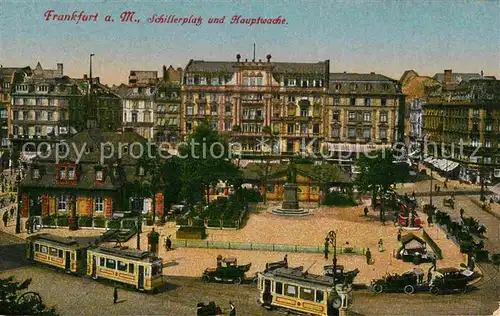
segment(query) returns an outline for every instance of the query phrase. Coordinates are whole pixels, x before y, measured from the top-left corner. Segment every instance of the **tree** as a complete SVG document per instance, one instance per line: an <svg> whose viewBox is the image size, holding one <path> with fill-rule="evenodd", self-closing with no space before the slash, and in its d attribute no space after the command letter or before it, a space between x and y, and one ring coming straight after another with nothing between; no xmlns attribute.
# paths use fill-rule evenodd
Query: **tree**
<svg viewBox="0 0 500 316"><path fill-rule="evenodd" d="M268 180L270 161L269 156L266 160L265 171L263 181L263 203L267 205L267 192ZM270 143L271 157L273 153L273 147L276 134L275 134L269 126L265 126L263 129L263 133L267 135L269 135L271 145Z"/></svg>
<svg viewBox="0 0 500 316"><path fill-rule="evenodd" d="M206 202L208 205L209 199L209 190L211 186L215 185L220 181L227 181L231 183L235 181L241 176L241 172L230 160L230 148L228 139L221 136L217 131L213 130L207 122L204 122L197 126L189 137L185 145L179 148L180 156L182 160L181 175L181 194L185 196L191 206L203 200L203 192L206 192Z"/></svg>
<svg viewBox="0 0 500 316"><path fill-rule="evenodd" d="M48 309L42 300L39 294L31 291L20 293L28 288L31 282L31 279L27 279L22 283L12 281L15 278L11 277L0 279L0 311L5 315L29 315L52 316L59 316L54 307Z"/></svg>
<svg viewBox="0 0 500 316"><path fill-rule="evenodd" d="M408 173L407 165L403 163L395 163L394 154L391 149L385 149L381 150L373 151L359 157L356 163L359 173L355 180L355 184L360 192L372 192L372 205L376 204L377 195L381 197L386 194L392 185L402 182ZM384 221L383 204L380 209L380 213L381 221Z"/></svg>
<svg viewBox="0 0 500 316"><path fill-rule="evenodd" d="M156 215L156 193L164 193L165 187L164 182L164 178L162 174L164 163L159 156L155 154L154 157L149 157L149 155L142 155L139 160L138 165L143 168L144 172L144 176L148 177L148 182L143 181L143 197L152 197L153 218L152 218L155 223Z"/></svg>

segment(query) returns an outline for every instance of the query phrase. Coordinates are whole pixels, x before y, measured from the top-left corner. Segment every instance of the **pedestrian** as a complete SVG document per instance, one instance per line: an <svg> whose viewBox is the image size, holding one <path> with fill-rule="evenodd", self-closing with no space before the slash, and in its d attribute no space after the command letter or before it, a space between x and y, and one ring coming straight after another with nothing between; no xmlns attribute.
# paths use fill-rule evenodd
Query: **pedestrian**
<svg viewBox="0 0 500 316"><path fill-rule="evenodd" d="M450 196L452 200L453 199L454 200L455 199L455 195L454 192L451 192Z"/></svg>
<svg viewBox="0 0 500 316"><path fill-rule="evenodd" d="M8 220L8 216L9 216L7 211L5 211L3 215L3 218L4 226L7 227Z"/></svg>
<svg viewBox="0 0 500 316"><path fill-rule="evenodd" d="M368 212L369 211L367 206L365 206L364 211L364 216L367 216Z"/></svg>
<svg viewBox="0 0 500 316"><path fill-rule="evenodd" d="M115 305L118 301L118 294L117 287L114 287L113 298L113 302Z"/></svg>
<svg viewBox="0 0 500 316"><path fill-rule="evenodd" d="M283 260L286 266L287 265L288 265L287 255L286 253Z"/></svg>
<svg viewBox="0 0 500 316"><path fill-rule="evenodd" d="M383 244L383 240L381 239L379 239L378 246L379 252L383 252L384 251Z"/></svg>
<svg viewBox="0 0 500 316"><path fill-rule="evenodd" d="M14 215L15 210L14 207L11 207L10 212L10 216L13 217Z"/></svg>
<svg viewBox="0 0 500 316"><path fill-rule="evenodd" d="M236 316L236 309L234 305L230 300L229 303L230 307L229 316Z"/></svg>
<svg viewBox="0 0 500 316"><path fill-rule="evenodd" d="M465 212L463 208L461 208L460 211L460 216L463 220L464 212Z"/></svg>
<svg viewBox="0 0 500 316"><path fill-rule="evenodd" d="M397 239L399 243L401 240L401 234L402 236L401 231L401 229L398 230Z"/></svg>
<svg viewBox="0 0 500 316"><path fill-rule="evenodd" d="M427 222L429 227L433 226L432 225L432 216L429 215L427 218Z"/></svg>
<svg viewBox="0 0 500 316"><path fill-rule="evenodd" d="M365 253L367 265L370 265L371 261L371 253L369 248L368 247Z"/></svg>
<svg viewBox="0 0 500 316"><path fill-rule="evenodd" d="M324 257L326 261L328 258L329 251L328 247L329 249L329 244L328 239L325 240L324 249Z"/></svg>
<svg viewBox="0 0 500 316"><path fill-rule="evenodd" d="M438 190L438 185L436 184L435 183L434 188L435 192L439 191Z"/></svg>
<svg viewBox="0 0 500 316"><path fill-rule="evenodd" d="M172 243L171 238L170 240L171 235L169 235L166 240L166 250L168 251L172 250Z"/></svg>
<svg viewBox="0 0 500 316"><path fill-rule="evenodd" d="M415 198L415 191L412 192L412 197Z"/></svg>
<svg viewBox="0 0 500 316"><path fill-rule="evenodd" d="M440 192L441 187L439 185L437 188L437 192Z"/></svg>

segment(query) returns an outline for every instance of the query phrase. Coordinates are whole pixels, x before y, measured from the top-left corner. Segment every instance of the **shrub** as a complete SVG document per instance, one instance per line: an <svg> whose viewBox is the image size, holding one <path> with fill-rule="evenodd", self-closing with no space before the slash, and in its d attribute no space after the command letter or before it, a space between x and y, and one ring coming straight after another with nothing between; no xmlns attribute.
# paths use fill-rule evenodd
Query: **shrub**
<svg viewBox="0 0 500 316"><path fill-rule="evenodd" d="M126 229L131 229L136 227L136 221L134 220L124 220L122 221L123 225L123 228Z"/></svg>
<svg viewBox="0 0 500 316"><path fill-rule="evenodd" d="M103 218L95 218L94 221L94 227L98 227L103 228L105 227L106 220Z"/></svg>
<svg viewBox="0 0 500 316"><path fill-rule="evenodd" d="M112 220L108 222L108 224L107 228L110 229L120 229L121 227L121 221L117 220Z"/></svg>
<svg viewBox="0 0 500 316"><path fill-rule="evenodd" d="M336 192L328 192L325 197L323 203L324 205L333 206L333 205L340 206L353 206L357 205L356 203L351 197L344 193Z"/></svg>
<svg viewBox="0 0 500 316"><path fill-rule="evenodd" d="M234 228L238 227L236 225L236 221L232 220L224 220L223 225L223 227L228 228Z"/></svg>
<svg viewBox="0 0 500 316"><path fill-rule="evenodd" d="M57 226L68 226L68 217L66 216L58 216L57 219Z"/></svg>
<svg viewBox="0 0 500 316"><path fill-rule="evenodd" d="M46 217L42 217L42 224L48 226L54 226L55 224L55 217L53 216L44 216Z"/></svg>
<svg viewBox="0 0 500 316"><path fill-rule="evenodd" d="M220 220L218 219L209 219L208 222L208 226L211 227L220 227Z"/></svg>
<svg viewBox="0 0 500 316"><path fill-rule="evenodd" d="M487 262L489 259L489 252L486 250L477 250L473 253L475 254L476 262Z"/></svg>
<svg viewBox="0 0 500 316"><path fill-rule="evenodd" d="M500 253L496 253L495 255L494 253L491 257L492 264L499 266L500 266Z"/></svg>
<svg viewBox="0 0 500 316"><path fill-rule="evenodd" d="M92 217L83 215L85 216L80 216L78 221L78 225L81 227L92 227Z"/></svg>

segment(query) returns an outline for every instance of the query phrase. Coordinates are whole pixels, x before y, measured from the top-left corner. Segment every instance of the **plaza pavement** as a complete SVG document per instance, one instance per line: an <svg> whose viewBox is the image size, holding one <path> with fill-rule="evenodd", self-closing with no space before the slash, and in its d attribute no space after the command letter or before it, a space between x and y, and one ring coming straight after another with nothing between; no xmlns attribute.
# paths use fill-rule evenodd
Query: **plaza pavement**
<svg viewBox="0 0 500 316"><path fill-rule="evenodd" d="M332 230L337 231L337 246L342 247L347 240L351 246L357 249L370 248L374 263L367 266L365 257L361 255L347 254L338 255L338 264L344 266L346 271L358 268L360 273L354 282L367 284L373 279L381 278L387 273L402 273L412 269L415 265L394 259L392 254L400 245L397 239L397 229L390 220L384 226L380 223L377 212L370 212L366 218L363 214L363 206L338 208L310 206L314 214L303 217L287 217L271 214L270 210L279 205L275 203L257 213L251 214L245 227L239 231L225 230L208 230L208 241L252 242L257 243L299 245L323 245L327 233ZM167 252L164 247L164 240L170 234L174 239L176 228L172 222L154 229L161 234L159 255L166 262L165 275L199 277L207 267L215 267L217 255L237 257L239 264L253 263L247 277L264 269L267 262L283 260L285 252L276 252L218 249L180 248ZM456 245L446 238L445 234L435 227L428 228L424 227L442 250L444 259L438 261L438 267L458 267L463 261L463 256ZM309 273L322 274L324 265L332 263L331 257L326 261L323 254L297 253L287 253L290 266L304 266L304 270L310 267ZM70 231L66 228L59 229L44 229L40 231L65 236L94 236L102 234L103 230L81 229L77 231ZM152 227L145 226L141 235L141 249L147 249L147 235ZM123 245L136 248L136 236ZM14 234L15 223L1 230ZM383 239L384 252L378 252L378 240ZM419 266L426 272L430 264L426 263ZM23 224L23 231L20 235L21 239L27 237ZM421 214L422 219L427 218Z"/></svg>

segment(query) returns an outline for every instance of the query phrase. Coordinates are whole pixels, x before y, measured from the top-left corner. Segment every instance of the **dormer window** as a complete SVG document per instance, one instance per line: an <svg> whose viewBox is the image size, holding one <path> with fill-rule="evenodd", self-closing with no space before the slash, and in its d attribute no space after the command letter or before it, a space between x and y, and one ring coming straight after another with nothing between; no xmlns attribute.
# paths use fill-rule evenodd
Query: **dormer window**
<svg viewBox="0 0 500 316"><path fill-rule="evenodd" d="M96 170L95 179L97 181L104 181L103 170Z"/></svg>
<svg viewBox="0 0 500 316"><path fill-rule="evenodd" d="M47 92L48 90L48 86L44 85L40 85L42 86L38 86L37 89L38 92Z"/></svg>
<svg viewBox="0 0 500 316"><path fill-rule="evenodd" d="M59 169L58 173L59 175L59 179L66 179L66 168L62 167L60 168Z"/></svg>
<svg viewBox="0 0 500 316"><path fill-rule="evenodd" d="M138 172L139 176L144 176L145 171L143 167L141 166L140 165Z"/></svg>
<svg viewBox="0 0 500 316"><path fill-rule="evenodd" d="M68 180L74 180L75 178L75 168L73 167L69 167L67 170L67 176Z"/></svg>
<svg viewBox="0 0 500 316"><path fill-rule="evenodd" d="M38 167L35 167L33 170L33 179L39 179L40 177L40 171Z"/></svg>

